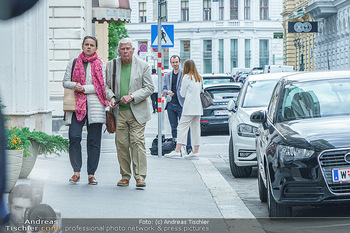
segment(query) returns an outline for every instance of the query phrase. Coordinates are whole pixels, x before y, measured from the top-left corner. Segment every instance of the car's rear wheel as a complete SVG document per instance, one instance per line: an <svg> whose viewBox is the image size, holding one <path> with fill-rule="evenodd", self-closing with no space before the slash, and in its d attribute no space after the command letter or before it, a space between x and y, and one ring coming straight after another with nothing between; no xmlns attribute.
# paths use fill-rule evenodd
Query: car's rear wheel
<svg viewBox="0 0 350 233"><path fill-rule="evenodd" d="M258 183L259 197L262 203L263 202L267 202L267 189L264 184L262 179L260 171L258 171Z"/></svg>
<svg viewBox="0 0 350 233"><path fill-rule="evenodd" d="M274 198L272 194L272 189L270 181L269 175L267 175L267 199L269 215L270 218L283 217L291 217L292 215L292 208L293 207L280 204L277 203Z"/></svg>
<svg viewBox="0 0 350 233"><path fill-rule="evenodd" d="M246 177L250 176L252 169L252 167L241 167L237 166L234 160L234 156L233 141L232 137L230 137L229 146L229 160L231 172L233 176L237 178Z"/></svg>

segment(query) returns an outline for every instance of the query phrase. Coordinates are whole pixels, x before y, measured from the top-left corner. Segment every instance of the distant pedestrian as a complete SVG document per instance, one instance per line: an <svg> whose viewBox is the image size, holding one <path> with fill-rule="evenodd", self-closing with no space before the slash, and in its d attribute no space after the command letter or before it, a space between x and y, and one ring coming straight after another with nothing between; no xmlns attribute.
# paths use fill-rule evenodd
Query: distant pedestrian
<svg viewBox="0 0 350 233"><path fill-rule="evenodd" d="M169 72L165 75L164 81L163 92L167 97L167 102L165 108L167 110L169 122L170 123L172 136L177 141L177 131L178 123L181 117L183 109L183 104L185 99L180 95L180 91L182 83L182 70L180 67L180 57L174 54L170 59L171 64L173 68L173 71ZM189 133L186 150L187 150L188 155L192 150L190 138L190 133Z"/></svg>
<svg viewBox="0 0 350 233"><path fill-rule="evenodd" d="M68 63L63 82L63 88L75 89L75 112L66 112L65 120L69 127L69 155L71 164L73 168L74 174L69 180L70 183L77 183L80 179L80 173L82 165L82 151L81 147L82 133L82 129L85 124L87 125L87 163L88 183L92 185L97 185L98 183L94 176L96 170L99 162L101 141L102 125L106 122L105 111L105 107L109 105L106 96L104 79L105 81L105 67L101 58L97 54L98 43L96 38L91 36L86 36L83 41L82 48L83 52L77 57L72 76L71 73L74 58Z"/></svg>
<svg viewBox="0 0 350 233"><path fill-rule="evenodd" d="M146 187L145 181L147 170L147 166L145 142L145 130L146 122L150 120L151 116L148 98L154 91L150 68L146 62L133 56L135 48L132 44L131 38L124 38L119 42L118 51L121 58L116 58L116 78L114 88L112 88L114 59L107 63L107 98L111 100L110 105L113 109L114 115L116 118L116 136L115 140L117 149L117 154L120 167L120 172L122 179L116 184L119 186L128 186L131 175L131 166L133 170L133 175L136 181L136 187ZM117 99L121 101L118 105L115 105ZM115 93L111 90L115 89Z"/></svg>
<svg viewBox="0 0 350 233"><path fill-rule="evenodd" d="M181 156L181 147L186 144L187 138L188 130L191 129L191 139L194 150L188 155L183 156L189 159L197 159L199 154L198 152L200 143L200 118L203 114L203 110L200 98L200 94L202 89L203 82L202 78L197 71L195 64L192 60L189 59L184 62L183 79L181 88L180 92L181 96L185 98L182 115L178 127L178 137L176 149L168 155L169 157L176 156Z"/></svg>
<svg viewBox="0 0 350 233"><path fill-rule="evenodd" d="M151 96L153 111L153 113L156 113L158 108L158 100L157 102L158 96L158 75L156 73L156 69L152 69L152 78L154 89L154 91L152 95Z"/></svg>

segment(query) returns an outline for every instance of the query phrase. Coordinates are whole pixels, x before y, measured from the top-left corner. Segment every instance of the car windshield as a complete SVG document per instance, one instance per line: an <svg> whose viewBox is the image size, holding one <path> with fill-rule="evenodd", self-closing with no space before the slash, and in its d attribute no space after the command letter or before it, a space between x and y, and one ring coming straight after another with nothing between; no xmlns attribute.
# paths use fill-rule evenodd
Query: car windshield
<svg viewBox="0 0 350 233"><path fill-rule="evenodd" d="M242 108L263 107L267 107L270 100L273 89L277 82L277 80L263 80L259 81L250 81L248 84L244 98L242 104Z"/></svg>
<svg viewBox="0 0 350 233"><path fill-rule="evenodd" d="M225 78L226 77L204 77L203 79L203 83L206 84L213 84L228 83L233 82L233 79L229 77Z"/></svg>
<svg viewBox="0 0 350 233"><path fill-rule="evenodd" d="M295 83L286 86L280 113L278 117L279 121L287 121L306 118L315 118L332 116L343 115L350 115L350 79L334 79L332 80L311 81L307 82Z"/></svg>

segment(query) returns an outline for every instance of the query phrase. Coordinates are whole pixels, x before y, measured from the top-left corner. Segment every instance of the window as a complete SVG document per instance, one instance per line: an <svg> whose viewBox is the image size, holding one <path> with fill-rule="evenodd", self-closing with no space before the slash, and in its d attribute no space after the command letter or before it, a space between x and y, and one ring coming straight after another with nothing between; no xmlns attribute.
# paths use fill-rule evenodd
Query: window
<svg viewBox="0 0 350 233"><path fill-rule="evenodd" d="M219 61L219 73L224 73L224 41L223 39L219 39L219 57L218 55Z"/></svg>
<svg viewBox="0 0 350 233"><path fill-rule="evenodd" d="M230 20L237 20L238 18L238 0L230 0Z"/></svg>
<svg viewBox="0 0 350 233"><path fill-rule="evenodd" d="M212 40L204 40L203 53L203 73L212 73Z"/></svg>
<svg viewBox="0 0 350 233"><path fill-rule="evenodd" d="M260 0L260 20L267 20L268 18L268 7L269 3L268 0Z"/></svg>
<svg viewBox="0 0 350 233"><path fill-rule="evenodd" d="M244 19L246 20L250 20L250 1L252 0L244 0Z"/></svg>
<svg viewBox="0 0 350 233"><path fill-rule="evenodd" d="M184 40L182 41L181 42L181 48L180 55L181 61L181 65L183 68L183 64L185 60L190 59L190 40Z"/></svg>
<svg viewBox="0 0 350 233"><path fill-rule="evenodd" d="M251 56L250 41L250 39L245 39L245 68L250 68Z"/></svg>
<svg viewBox="0 0 350 233"><path fill-rule="evenodd" d="M236 39L231 39L231 71L233 67L234 68L237 68L238 66L238 40Z"/></svg>
<svg viewBox="0 0 350 233"><path fill-rule="evenodd" d="M203 20L206 21L211 20L211 0L203 0Z"/></svg>
<svg viewBox="0 0 350 233"><path fill-rule="evenodd" d="M181 1L181 21L189 21L189 1L187 0L183 0L185 1Z"/></svg>
<svg viewBox="0 0 350 233"><path fill-rule="evenodd" d="M139 22L142 23L147 22L146 19L146 2L139 2Z"/></svg>
<svg viewBox="0 0 350 233"><path fill-rule="evenodd" d="M274 113L277 105L277 101L280 87L280 84L282 83L278 82L275 87L272 93L272 95L270 99L270 102L268 108L267 115L270 119L272 122L274 119Z"/></svg>
<svg viewBox="0 0 350 233"><path fill-rule="evenodd" d="M219 20L224 20L224 0L219 0Z"/></svg>
<svg viewBox="0 0 350 233"><path fill-rule="evenodd" d="M259 41L259 58L260 62L259 65L260 67L264 67L269 64L269 41L264 39L263 39Z"/></svg>

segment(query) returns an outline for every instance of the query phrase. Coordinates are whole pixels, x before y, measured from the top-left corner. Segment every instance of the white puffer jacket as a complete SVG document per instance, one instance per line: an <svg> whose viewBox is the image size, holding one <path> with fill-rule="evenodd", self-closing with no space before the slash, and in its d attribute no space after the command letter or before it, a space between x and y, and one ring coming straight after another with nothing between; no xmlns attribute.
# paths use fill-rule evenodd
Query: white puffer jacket
<svg viewBox="0 0 350 233"><path fill-rule="evenodd" d="M86 71L86 84L83 86L85 90L84 94L87 94L87 113L89 124L98 123L106 123L106 118L105 107L99 100L92 82L91 68L91 64L89 61ZM77 82L71 82L71 72L74 58L68 63L64 77L63 84L63 88L73 89ZM66 112L66 116L65 123L67 124L71 124L72 112ZM102 73L103 71L104 82L105 80L105 66L103 63L103 68Z"/></svg>

